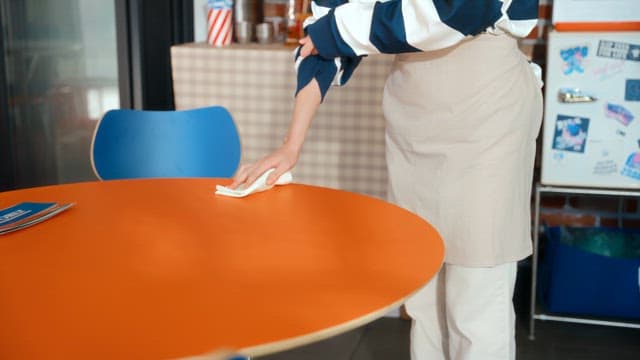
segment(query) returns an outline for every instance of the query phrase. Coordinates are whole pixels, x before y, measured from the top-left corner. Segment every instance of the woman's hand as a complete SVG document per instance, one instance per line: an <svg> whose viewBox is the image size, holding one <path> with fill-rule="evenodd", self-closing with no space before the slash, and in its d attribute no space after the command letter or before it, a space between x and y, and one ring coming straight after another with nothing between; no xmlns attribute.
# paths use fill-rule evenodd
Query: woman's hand
<svg viewBox="0 0 640 360"><path fill-rule="evenodd" d="M229 188L234 189L243 184L250 185L261 175L268 170L274 168L275 170L271 173L267 179L267 185L273 185L278 178L287 171L293 168L297 162L299 155L299 149L286 143L278 149L255 163L242 165L234 176L233 181Z"/></svg>
<svg viewBox="0 0 640 360"><path fill-rule="evenodd" d="M317 55L318 53L312 40L310 36L309 37L308 35L303 38L299 40L299 44L301 45L300 56L304 58L310 55Z"/></svg>
<svg viewBox="0 0 640 360"><path fill-rule="evenodd" d="M299 91L295 99L294 107L291 121L286 139L282 146L270 154L255 163L241 166L234 176L233 181L228 187L234 189L243 184L250 185L260 176L269 169L276 169L267 177L266 185L273 185L278 178L287 171L293 168L297 162L303 145L306 133L311 123L313 117L321 101L321 95L319 86L316 80L312 79L304 88Z"/></svg>

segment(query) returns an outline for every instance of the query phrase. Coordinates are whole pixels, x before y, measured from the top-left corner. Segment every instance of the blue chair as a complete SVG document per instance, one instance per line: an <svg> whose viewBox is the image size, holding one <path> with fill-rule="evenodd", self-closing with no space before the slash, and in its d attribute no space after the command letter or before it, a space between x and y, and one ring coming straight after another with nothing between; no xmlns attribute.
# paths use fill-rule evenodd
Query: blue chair
<svg viewBox="0 0 640 360"><path fill-rule="evenodd" d="M239 165L241 150L239 135L230 113L224 107L215 106L203 108L175 111L148 111L119 109L108 111L98 124L94 133L91 149L91 160L94 171L99 179L104 180L138 178L221 177L232 177Z"/></svg>

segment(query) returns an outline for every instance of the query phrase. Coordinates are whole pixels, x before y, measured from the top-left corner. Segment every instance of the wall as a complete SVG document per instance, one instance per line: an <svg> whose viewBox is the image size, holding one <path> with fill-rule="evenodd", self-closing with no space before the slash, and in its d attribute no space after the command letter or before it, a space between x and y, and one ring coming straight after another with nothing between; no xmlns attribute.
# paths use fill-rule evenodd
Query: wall
<svg viewBox="0 0 640 360"><path fill-rule="evenodd" d="M206 41L206 7L208 0L194 0L194 42L202 42Z"/></svg>

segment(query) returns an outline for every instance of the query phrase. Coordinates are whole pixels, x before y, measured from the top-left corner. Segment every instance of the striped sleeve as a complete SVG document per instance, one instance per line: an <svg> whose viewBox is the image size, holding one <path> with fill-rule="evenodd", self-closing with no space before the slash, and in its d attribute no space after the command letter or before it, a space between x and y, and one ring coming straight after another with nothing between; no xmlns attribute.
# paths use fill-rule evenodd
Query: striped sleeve
<svg viewBox="0 0 640 360"><path fill-rule="evenodd" d="M376 53L397 53L435 50L454 45L467 36L487 32L495 33L506 32L518 37L526 36L537 22L538 0L391 0L384 2L350 2L337 7L308 27L307 30L321 56L328 58L340 56L357 56Z"/></svg>
<svg viewBox="0 0 640 360"><path fill-rule="evenodd" d="M466 37L475 35L485 32L495 34L507 33L517 37L525 37L537 23L538 7L538 0L394 0L382 1L352 0L315 0L314 4L316 9L322 9L312 22L306 28L321 58L334 61L336 77L339 73L344 59L356 59L369 54L384 53L395 54L399 53L438 50L454 45ZM342 86L347 80L341 79L334 83Z"/></svg>
<svg viewBox="0 0 640 360"><path fill-rule="evenodd" d="M323 100L330 87L343 85L348 81L360 62L362 56L338 56L331 58L322 57L317 55L311 56L304 58L300 57L300 46L295 50L295 65L297 73L297 83L296 94L309 83L312 79L316 80L319 86L321 94ZM328 14L332 9L340 5L348 2L348 0L314 0L311 5L313 16L306 19L304 25L305 30L319 18L321 18Z"/></svg>

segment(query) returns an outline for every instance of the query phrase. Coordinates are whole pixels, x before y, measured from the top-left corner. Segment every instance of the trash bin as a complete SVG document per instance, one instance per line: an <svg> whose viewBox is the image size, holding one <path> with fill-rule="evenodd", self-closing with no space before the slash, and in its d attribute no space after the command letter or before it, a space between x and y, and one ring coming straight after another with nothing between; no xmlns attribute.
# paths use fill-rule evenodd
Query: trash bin
<svg viewBox="0 0 640 360"><path fill-rule="evenodd" d="M549 312L583 315L640 319L640 230L630 230L599 228L548 227L546 231L547 239L544 255L540 268L538 293L541 297L540 301Z"/></svg>

